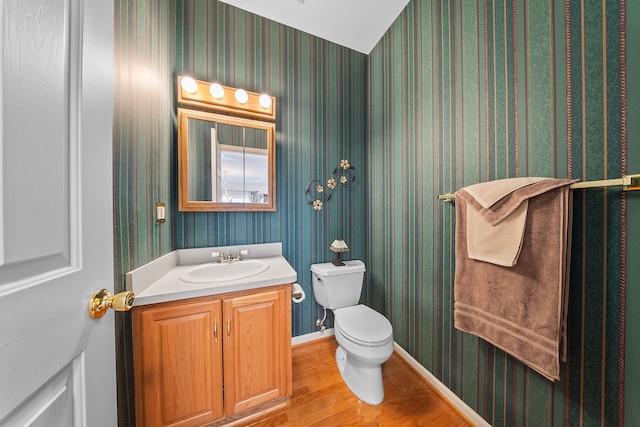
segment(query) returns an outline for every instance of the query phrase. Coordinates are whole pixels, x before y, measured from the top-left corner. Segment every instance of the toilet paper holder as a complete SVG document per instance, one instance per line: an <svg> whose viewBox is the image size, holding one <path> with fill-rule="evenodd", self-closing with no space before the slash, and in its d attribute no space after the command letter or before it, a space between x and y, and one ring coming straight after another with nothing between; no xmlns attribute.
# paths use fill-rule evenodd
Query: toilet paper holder
<svg viewBox="0 0 640 427"><path fill-rule="evenodd" d="M299 283L293 283L292 286L292 290L291 294L292 300L295 303L301 303L306 297L306 295L302 287Z"/></svg>

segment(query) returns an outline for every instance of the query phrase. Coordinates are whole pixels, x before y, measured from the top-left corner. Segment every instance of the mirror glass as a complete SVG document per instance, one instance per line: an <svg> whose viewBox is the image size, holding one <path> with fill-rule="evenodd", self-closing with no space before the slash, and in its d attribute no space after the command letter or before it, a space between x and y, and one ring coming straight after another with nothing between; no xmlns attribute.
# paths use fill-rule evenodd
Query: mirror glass
<svg viewBox="0 0 640 427"><path fill-rule="evenodd" d="M179 108L179 210L186 211L194 210L205 211L261 210L266 211L275 210L275 124L253 120Z"/></svg>

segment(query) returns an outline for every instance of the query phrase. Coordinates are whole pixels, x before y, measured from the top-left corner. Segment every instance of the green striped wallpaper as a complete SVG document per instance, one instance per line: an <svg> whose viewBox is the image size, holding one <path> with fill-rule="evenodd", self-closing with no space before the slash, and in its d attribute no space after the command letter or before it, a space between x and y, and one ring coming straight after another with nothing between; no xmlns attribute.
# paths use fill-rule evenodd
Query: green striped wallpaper
<svg viewBox="0 0 640 427"><path fill-rule="evenodd" d="M626 285L627 293L626 318L627 332L625 336L626 350L625 356L628 363L625 367L625 418L629 426L640 424L640 363L635 362L640 359L640 330L637 326L640 322L640 261L640 224L637 220L640 216L640 192L636 192L628 196L627 213L627 242L626 240L627 256L626 264L627 270ZM624 114L628 115L627 125L628 151L627 161L629 173L637 173L640 169L640 115L640 80L636 77L640 75L640 23L638 19L640 15L640 2L630 0L626 5L626 38L625 42L627 51L625 73L627 77L625 84L627 94Z"/></svg>
<svg viewBox="0 0 640 427"><path fill-rule="evenodd" d="M276 212L209 213L193 212L175 212L175 246L179 248L273 242L283 242L283 253L298 274L298 280L309 297L303 303L293 305L293 336L316 331L315 321L321 313L312 298L310 267L312 263L330 261L333 254L327 249L335 238L342 237L350 247L349 259L363 259L365 255L366 227L361 218L365 218L365 142L366 56L348 49L216 1L185 0L177 2L177 31L174 75L190 75L198 79L270 94L277 97L276 141ZM306 203L305 189L314 178L326 182L341 159L348 159L355 168L356 181L347 187L339 188L319 213Z"/></svg>
<svg viewBox="0 0 640 427"><path fill-rule="evenodd" d="M162 2L143 0L115 0L114 65L114 142L113 146L114 166L114 265L115 289L122 292L125 288L124 274L169 252L175 247L173 229L175 213L170 207L177 201L174 174L175 165L174 122L177 114L174 105L173 70L175 46L175 10L164 6ZM130 315L116 313L118 420L120 426L135 425L133 383L133 358ZM155 225L154 212L156 202L167 203L166 223Z"/></svg>
<svg viewBox="0 0 640 427"><path fill-rule="evenodd" d="M496 426L633 425L640 423L640 367L623 363L640 355L640 333L628 325L640 318L639 268L638 226L625 220L639 215L638 197L600 189L576 192L570 311L570 358L560 382L550 383L503 352L470 335L457 332L453 326L454 214L451 206L437 202L437 195L473 183L506 177L543 175L587 179L611 178L640 169L640 148L626 142L640 133L639 81L623 77L640 73L640 45L638 7L621 2L582 0L482 0L412 0L369 56L339 46L213 0L182 0L168 3L151 0L116 0L114 166L115 288L124 289L124 273L177 248L280 241L308 296L303 304L293 306L293 335L313 332L321 310L312 300L309 264L331 260L328 244L342 236L352 249L347 258L362 258L368 265L363 300L391 318L396 341L488 421ZM177 213L175 80L179 73L277 96L277 211L265 213ZM117 316L119 425L134 425L129 317ZM356 182L337 191L321 212L309 207L303 191L312 179L326 180L343 157L355 165ZM153 223L153 206L157 201L168 203L167 223ZM630 51L627 71L625 49Z"/></svg>
<svg viewBox="0 0 640 427"><path fill-rule="evenodd" d="M626 172L626 100L624 72L625 3L604 1L458 0L412 0L368 58L367 144L368 242L369 279L374 292L367 301L388 315L393 324L396 341L491 424L501 426L620 425L624 423L626 272L625 259L627 198L617 189L575 191L574 240L571 272L569 324L569 357L560 382L551 383L502 351L473 336L456 331L453 324L454 212L451 206L436 201L437 195L474 183L507 177L528 176L576 177L585 180L615 178Z"/></svg>

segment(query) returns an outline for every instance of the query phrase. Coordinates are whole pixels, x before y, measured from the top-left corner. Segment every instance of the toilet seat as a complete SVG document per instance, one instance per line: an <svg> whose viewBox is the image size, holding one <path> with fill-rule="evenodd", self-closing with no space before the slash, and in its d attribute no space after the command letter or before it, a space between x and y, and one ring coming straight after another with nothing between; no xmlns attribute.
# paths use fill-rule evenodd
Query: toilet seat
<svg viewBox="0 0 640 427"><path fill-rule="evenodd" d="M334 327L340 330L343 336L353 342L364 346L373 347L381 346L386 344L393 339L393 333L392 326L386 317L374 310L364 305L357 305L334 310L334 314L335 318Z"/></svg>

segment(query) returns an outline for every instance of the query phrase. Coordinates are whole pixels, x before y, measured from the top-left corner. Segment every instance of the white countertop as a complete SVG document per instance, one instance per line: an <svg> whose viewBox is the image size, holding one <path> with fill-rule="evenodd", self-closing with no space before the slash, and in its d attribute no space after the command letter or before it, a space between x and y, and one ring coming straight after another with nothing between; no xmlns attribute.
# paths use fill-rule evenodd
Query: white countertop
<svg viewBox="0 0 640 427"><path fill-rule="evenodd" d="M281 254L281 243L270 243L268 244L234 246L176 250L141 267L126 274L127 289L135 293L135 306L145 305L157 303L259 288L277 285L294 283L297 279L297 273ZM179 275L195 266L213 262L211 256L211 252L235 252L245 249L250 252L244 259L259 259L268 263L270 267L265 271L253 276L234 280L205 283L190 283L180 280ZM233 261L239 263L243 261Z"/></svg>

